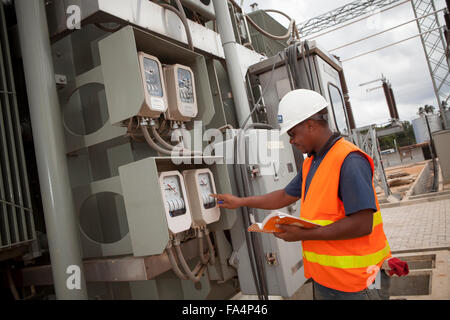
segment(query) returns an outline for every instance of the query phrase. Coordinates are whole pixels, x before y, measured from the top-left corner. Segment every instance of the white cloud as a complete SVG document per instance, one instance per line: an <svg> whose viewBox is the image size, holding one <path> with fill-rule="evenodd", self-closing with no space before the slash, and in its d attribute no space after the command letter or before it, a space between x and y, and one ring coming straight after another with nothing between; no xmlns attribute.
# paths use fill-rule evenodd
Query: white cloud
<svg viewBox="0 0 450 320"><path fill-rule="evenodd" d="M363 126L374 123L386 123L389 119L389 114L383 90L380 89L367 93L365 89L379 86L382 82L373 84L362 88L359 84L380 78L383 73L391 83L394 91L401 120L411 120L417 117L417 109L425 104L431 104L438 107L420 38L413 39L344 63L344 67L357 126ZM350 42L395 26L415 18L410 2L387 11L380 14L380 19L364 20L318 38L317 40L321 47L329 50ZM318 1L278 0L257 0L260 9L275 9L285 12L298 22L301 22L327 12L351 2L351 0L322 0ZM413 22L409 24L356 44L333 52L343 60L418 34L417 24ZM250 5L256 0L245 0L244 5L244 11L251 12ZM272 16L284 25L287 25L285 18L274 14ZM434 1L438 9L445 7L445 0Z"/></svg>

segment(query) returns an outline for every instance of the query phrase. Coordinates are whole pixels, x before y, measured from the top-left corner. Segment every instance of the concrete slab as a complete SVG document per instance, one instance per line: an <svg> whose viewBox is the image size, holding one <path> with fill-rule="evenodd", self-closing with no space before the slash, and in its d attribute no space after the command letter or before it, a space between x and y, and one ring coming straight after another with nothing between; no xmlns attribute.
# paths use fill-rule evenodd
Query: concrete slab
<svg viewBox="0 0 450 320"><path fill-rule="evenodd" d="M404 295L391 296L390 300L450 300L450 250L443 250L441 251L424 251L411 254L411 253L398 254L394 255L400 259L407 260L416 258L420 261L420 257L426 257L433 256L433 263L430 265L419 265L422 269L410 269L410 273L405 279L403 286ZM428 294L409 295L410 293L416 291L428 291ZM395 290L399 291L399 288L391 288L393 292ZM411 268L413 264L409 263Z"/></svg>

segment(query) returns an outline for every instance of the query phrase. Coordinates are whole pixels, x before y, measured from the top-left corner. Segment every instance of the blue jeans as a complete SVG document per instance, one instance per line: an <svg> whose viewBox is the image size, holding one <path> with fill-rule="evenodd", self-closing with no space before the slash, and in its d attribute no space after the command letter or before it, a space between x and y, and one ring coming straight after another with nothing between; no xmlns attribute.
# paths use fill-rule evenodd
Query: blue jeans
<svg viewBox="0 0 450 320"><path fill-rule="evenodd" d="M313 280L313 294L314 300L385 300L389 299L389 278L382 270L381 275L381 289L369 289L367 288L361 291L357 292L345 292L329 288L321 285Z"/></svg>

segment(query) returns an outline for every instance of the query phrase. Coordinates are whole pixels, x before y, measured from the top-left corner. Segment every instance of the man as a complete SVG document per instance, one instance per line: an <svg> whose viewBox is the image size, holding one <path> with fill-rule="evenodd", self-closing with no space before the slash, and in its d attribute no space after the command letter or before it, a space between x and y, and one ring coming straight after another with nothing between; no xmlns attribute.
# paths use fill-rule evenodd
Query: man
<svg viewBox="0 0 450 320"><path fill-rule="evenodd" d="M357 147L330 130L326 117L327 101L320 95L312 90L293 90L284 96L279 107L280 134L288 134L292 145L308 155L303 164L302 169L286 188L266 195L242 198L228 194L214 195L221 202L220 207L232 209L244 206L268 210L283 208L301 200L300 217L322 225L315 229L306 229L295 226L278 226L283 231L274 235L286 241L302 241L305 278L312 278L315 299L369 299L373 296L367 288L374 280L384 261L391 256L389 247L383 228L379 206L373 183L374 164L372 159Z"/></svg>

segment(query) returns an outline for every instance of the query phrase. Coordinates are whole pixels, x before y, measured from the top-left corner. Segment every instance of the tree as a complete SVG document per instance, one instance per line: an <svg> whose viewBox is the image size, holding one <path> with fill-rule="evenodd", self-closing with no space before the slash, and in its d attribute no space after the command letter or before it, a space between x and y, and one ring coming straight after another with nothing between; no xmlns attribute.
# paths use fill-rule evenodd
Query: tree
<svg viewBox="0 0 450 320"><path fill-rule="evenodd" d="M423 107L419 107L418 111L418 115L422 116L426 114L426 115L430 114L434 114L435 107L427 104Z"/></svg>

